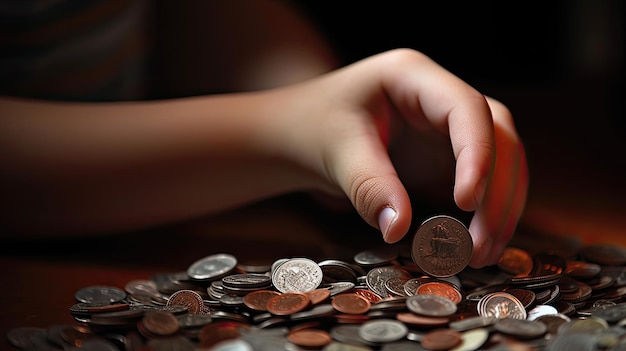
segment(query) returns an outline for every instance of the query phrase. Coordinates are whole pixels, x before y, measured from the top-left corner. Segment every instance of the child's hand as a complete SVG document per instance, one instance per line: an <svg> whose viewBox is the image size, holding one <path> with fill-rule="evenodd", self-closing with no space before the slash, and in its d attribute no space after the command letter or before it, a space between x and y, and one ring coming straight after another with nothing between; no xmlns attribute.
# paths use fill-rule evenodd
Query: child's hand
<svg viewBox="0 0 626 351"><path fill-rule="evenodd" d="M504 105L481 94L422 54L408 49L400 49L376 55L313 80L282 90L287 96L283 117L277 119L276 132L280 133L283 152L294 162L322 177L323 181L317 185L332 194L342 190L366 222L382 231L384 240L390 243L397 242L407 233L411 223L411 206L405 186L399 179L396 167L416 173L427 172L438 164L393 165L388 152L390 145L404 145L401 138L420 133L406 133L406 128L449 135L451 150L456 162L454 198L460 209L475 212L469 228L474 240L474 251L471 265L477 267L495 263L513 233L524 208L528 185L528 175L524 149L514 127L513 119ZM411 155L427 154L439 151L421 148L399 150L410 163Z"/></svg>

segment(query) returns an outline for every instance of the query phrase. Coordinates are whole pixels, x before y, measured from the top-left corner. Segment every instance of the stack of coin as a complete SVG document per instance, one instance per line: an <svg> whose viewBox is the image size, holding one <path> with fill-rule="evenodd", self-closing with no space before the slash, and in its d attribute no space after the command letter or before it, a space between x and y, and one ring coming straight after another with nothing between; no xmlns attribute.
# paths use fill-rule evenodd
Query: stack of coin
<svg viewBox="0 0 626 351"><path fill-rule="evenodd" d="M520 247L507 247L497 265L474 270L466 266L471 256L471 240L459 222L448 216L437 216L423 222L409 251L400 244L363 251L348 260L332 258L279 257L270 265L242 266L236 257L226 253L216 253L200 259L183 272L157 275L145 280L130 282L123 288L93 285L75 292L76 303L68 308L77 324L45 328L17 327L6 335L12 344L22 350L44 349L51 350L72 349L71 343L78 341L95 349L118 350L157 349L202 350L369 350L428 349L432 350L525 349L558 350L572 349L617 351L626 348L626 250L608 245L590 245L563 257L557 249L532 253Z"/></svg>

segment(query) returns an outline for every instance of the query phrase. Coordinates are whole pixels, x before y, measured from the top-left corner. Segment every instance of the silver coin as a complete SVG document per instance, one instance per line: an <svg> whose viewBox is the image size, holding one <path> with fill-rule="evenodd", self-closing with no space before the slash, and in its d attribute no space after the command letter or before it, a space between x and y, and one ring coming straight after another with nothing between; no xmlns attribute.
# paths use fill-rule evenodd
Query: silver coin
<svg viewBox="0 0 626 351"><path fill-rule="evenodd" d="M527 313L522 303L513 295L503 292L496 292L484 296L477 304L477 309L480 316L495 317L500 319L504 318L527 319Z"/></svg>
<svg viewBox="0 0 626 351"><path fill-rule="evenodd" d="M356 263L363 266L378 266L382 265L391 264L394 260L398 258L398 250L392 247L388 246L382 246L382 247L366 250L360 252L356 254L353 258Z"/></svg>
<svg viewBox="0 0 626 351"><path fill-rule="evenodd" d="M224 275L234 270L237 265L237 260L235 256L228 254L214 254L200 259L193 263L188 267L187 274L190 278L197 280L207 280L220 278Z"/></svg>
<svg viewBox="0 0 626 351"><path fill-rule="evenodd" d="M400 277L393 277L386 280L384 285L388 293L395 296L407 296L404 290L404 285L411 277L402 276Z"/></svg>
<svg viewBox="0 0 626 351"><path fill-rule="evenodd" d="M411 296L416 294L417 289L422 283L423 279L421 278L412 278L405 282L403 289L404 289L405 296Z"/></svg>
<svg viewBox="0 0 626 351"><path fill-rule="evenodd" d="M330 330L330 334L333 339L340 342L349 344L353 345L366 346L377 346L377 344L373 342L365 340L361 337L359 331L362 325L356 324L343 324L334 326Z"/></svg>
<svg viewBox="0 0 626 351"><path fill-rule="evenodd" d="M406 298L406 306L413 313L425 316L438 317L449 316L453 314L457 311L457 305L451 300L438 295L424 294L420 294L416 295L410 296Z"/></svg>
<svg viewBox="0 0 626 351"><path fill-rule="evenodd" d="M365 322L361 325L358 331L360 337L367 341L378 343L392 342L400 340L406 337L408 330L407 326L403 323L396 320L380 318L382 319L376 319Z"/></svg>
<svg viewBox="0 0 626 351"><path fill-rule="evenodd" d="M272 274L272 282L275 288L282 293L293 292L302 293L312 291L319 287L323 279L323 272L317 263L307 258L292 258L283 263L274 270Z"/></svg>
<svg viewBox="0 0 626 351"><path fill-rule="evenodd" d="M263 287L267 286L271 284L271 279L268 275L252 273L245 274L233 274L223 277L221 280L224 286L232 287L237 288L256 288Z"/></svg>
<svg viewBox="0 0 626 351"><path fill-rule="evenodd" d="M76 300L81 302L88 303L114 303L119 302L126 298L127 295L125 291L119 288L111 286L90 286L77 290L74 296Z"/></svg>
<svg viewBox="0 0 626 351"><path fill-rule="evenodd" d="M380 267L372 268L368 273L366 277L366 281L368 288L377 294L382 297L387 297L390 295L385 286L385 283L388 279L396 277L411 277L407 271L400 268L396 266L386 266L384 267Z"/></svg>
<svg viewBox="0 0 626 351"><path fill-rule="evenodd" d="M449 325L450 328L460 332L468 331L469 330L488 327L494 324L498 321L498 318L493 317L481 316L475 316L468 318L450 322Z"/></svg>
<svg viewBox="0 0 626 351"><path fill-rule="evenodd" d="M504 334L513 336L519 339L534 339L543 336L548 330L547 326L542 322L525 320L512 318L502 318L494 325L494 329L499 332Z"/></svg>

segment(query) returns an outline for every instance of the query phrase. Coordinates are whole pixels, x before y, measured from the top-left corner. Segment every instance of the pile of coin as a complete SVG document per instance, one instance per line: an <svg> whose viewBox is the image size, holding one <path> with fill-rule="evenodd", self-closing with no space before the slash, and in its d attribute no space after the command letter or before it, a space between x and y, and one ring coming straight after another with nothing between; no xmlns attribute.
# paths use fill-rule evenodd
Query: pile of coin
<svg viewBox="0 0 626 351"><path fill-rule="evenodd" d="M89 286L75 292L76 303L68 308L77 324L52 326L48 328L18 327L8 332L8 339L17 348L24 350L322 350L486 350L530 349L545 350L626 350L626 248L599 244L587 246L567 257L548 251L532 254L518 247L507 247L497 265L480 269L466 267L471 255L471 238L463 225L452 217L438 216L425 221L416 233L412 247L390 245L360 252L349 261L329 258L318 260L306 257L278 258L270 265L245 265L229 253L215 253L199 259L182 272L160 274L145 280L130 281L125 287Z"/></svg>

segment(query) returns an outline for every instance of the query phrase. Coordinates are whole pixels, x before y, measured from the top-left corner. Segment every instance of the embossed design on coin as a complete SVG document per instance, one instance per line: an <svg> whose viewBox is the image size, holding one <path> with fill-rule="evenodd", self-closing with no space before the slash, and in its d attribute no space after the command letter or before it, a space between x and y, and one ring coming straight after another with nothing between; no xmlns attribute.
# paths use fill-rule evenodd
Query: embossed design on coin
<svg viewBox="0 0 626 351"><path fill-rule="evenodd" d="M429 218L423 222L417 230L413 240L411 255L414 262L426 273L431 276L438 277L450 277L462 271L469 263L472 257L473 243L471 236L466 226L458 220L449 216L442 215Z"/></svg>
<svg viewBox="0 0 626 351"><path fill-rule="evenodd" d="M179 305L187 307L188 313L193 314L203 313L207 311L206 310L202 296L198 292L191 290L184 289L175 292L171 295L167 302L166 306Z"/></svg>
<svg viewBox="0 0 626 351"><path fill-rule="evenodd" d="M302 293L314 290L320 285L323 279L323 272L317 263L307 258L293 258L288 260L276 267L272 274L272 282L275 288L282 293L293 292L297 292Z"/></svg>
<svg viewBox="0 0 626 351"><path fill-rule="evenodd" d="M493 317L501 319L506 318L523 319L527 319L527 313L522 303L513 295L503 292L496 292L484 296L477 304L477 309L480 316Z"/></svg>

